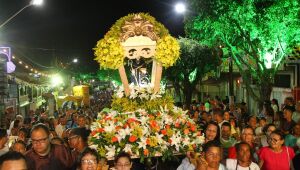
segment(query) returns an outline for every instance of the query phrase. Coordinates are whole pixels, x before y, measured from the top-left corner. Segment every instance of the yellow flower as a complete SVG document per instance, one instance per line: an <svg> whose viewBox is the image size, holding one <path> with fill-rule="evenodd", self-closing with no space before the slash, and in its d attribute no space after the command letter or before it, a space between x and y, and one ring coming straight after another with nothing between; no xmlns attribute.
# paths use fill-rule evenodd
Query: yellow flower
<svg viewBox="0 0 300 170"><path fill-rule="evenodd" d="M151 136L149 139L149 145L152 147L154 147L158 145L158 141L156 137L155 136Z"/></svg>
<svg viewBox="0 0 300 170"><path fill-rule="evenodd" d="M125 53L120 41L121 29L125 22L126 21L131 20L134 16L134 14L130 14L127 16L123 17L117 21L105 35L104 38L99 41L94 49L95 60L99 63L101 67L106 68L113 69L117 69L122 65L124 61L124 57ZM151 16L149 14L139 13L141 17L149 21L154 27L154 33L160 38L157 42L156 54L154 56L157 61L161 62L164 67L168 67L173 65L179 57L179 45L176 39L169 35L168 31L162 24L158 22Z"/></svg>

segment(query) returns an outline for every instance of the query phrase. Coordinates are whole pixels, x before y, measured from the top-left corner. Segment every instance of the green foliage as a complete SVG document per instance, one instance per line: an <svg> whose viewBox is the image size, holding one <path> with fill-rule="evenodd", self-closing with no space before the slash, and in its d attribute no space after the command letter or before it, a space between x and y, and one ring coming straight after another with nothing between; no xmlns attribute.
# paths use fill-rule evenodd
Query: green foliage
<svg viewBox="0 0 300 170"><path fill-rule="evenodd" d="M215 69L220 63L221 61L218 55L216 55L217 51L215 51L212 49L205 46L201 46L197 41L191 39L185 38L180 38L179 41L181 53L180 58L175 64L174 66L167 69L166 71L166 75L169 80L182 82L181 81L189 80L190 83L197 83L205 74L211 70Z"/></svg>
<svg viewBox="0 0 300 170"><path fill-rule="evenodd" d="M212 70L216 69L219 64L220 66L221 60L218 54L218 50L210 48L206 46L202 46L196 41L191 39L185 38L180 38L179 41L181 53L180 51L180 58L176 62L174 66L166 69L165 73L166 78L174 83L177 83L181 85L181 89L183 89L185 95L188 95L185 93L192 93L197 83L203 78L205 74Z"/></svg>
<svg viewBox="0 0 300 170"><path fill-rule="evenodd" d="M102 81L113 81L119 85L121 85L121 81L118 70L105 69L101 69L97 71L97 75L96 75L99 80Z"/></svg>
<svg viewBox="0 0 300 170"><path fill-rule="evenodd" d="M212 0L205 2L208 0L188 0L190 7L193 12L186 17L186 32L189 37L196 39L201 43L213 47L221 45L226 47L229 51L235 62L239 68L244 80L251 78L256 80L259 85L264 85L264 81L271 81L271 84L278 68L287 54L289 54L293 47L300 43L300 29L299 0ZM200 4L209 4L202 9ZM248 77L244 74L246 69Z"/></svg>

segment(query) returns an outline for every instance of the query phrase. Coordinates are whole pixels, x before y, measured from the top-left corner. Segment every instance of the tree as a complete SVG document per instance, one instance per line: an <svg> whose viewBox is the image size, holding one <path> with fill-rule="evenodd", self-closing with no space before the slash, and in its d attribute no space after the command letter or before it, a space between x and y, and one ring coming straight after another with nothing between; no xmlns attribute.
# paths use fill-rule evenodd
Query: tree
<svg viewBox="0 0 300 170"><path fill-rule="evenodd" d="M173 67L166 69L165 73L166 79L172 81L174 86L177 93L182 90L184 95L185 103L188 107L191 104L192 94L195 90L196 85L201 81L204 75L218 66L221 62L219 55L219 51L205 46L201 46L197 41L191 39L185 38L180 38L179 41L181 53L180 55L180 59L178 59Z"/></svg>
<svg viewBox="0 0 300 170"><path fill-rule="evenodd" d="M209 0L188 0L192 13L188 14L186 18L186 32L189 37L193 38L206 45L211 46L221 45L228 49L230 55L239 69L248 91L253 98L259 102L260 110L265 100L270 100L270 97L274 83L274 77L280 65L287 55L291 52L292 48L300 42L299 0ZM259 91L258 96L250 86L254 81Z"/></svg>
<svg viewBox="0 0 300 170"><path fill-rule="evenodd" d="M121 82L120 76L118 70L104 69L99 69L97 72L97 76L96 74L97 78L101 81L113 81L117 84L119 85L123 84Z"/></svg>

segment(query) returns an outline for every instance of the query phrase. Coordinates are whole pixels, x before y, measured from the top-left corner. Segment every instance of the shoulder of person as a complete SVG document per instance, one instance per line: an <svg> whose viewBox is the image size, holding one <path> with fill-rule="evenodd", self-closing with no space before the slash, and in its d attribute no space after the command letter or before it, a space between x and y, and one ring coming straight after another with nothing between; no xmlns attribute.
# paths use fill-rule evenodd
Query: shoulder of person
<svg viewBox="0 0 300 170"><path fill-rule="evenodd" d="M237 159L235 159L227 158L226 161L226 167L232 167L232 165L236 165L237 163Z"/></svg>
<svg viewBox="0 0 300 170"><path fill-rule="evenodd" d="M250 167L250 169L255 169L253 170L259 169L259 167L257 163L253 162L251 162Z"/></svg>
<svg viewBox="0 0 300 170"><path fill-rule="evenodd" d="M227 170L225 166L221 163L220 162L219 169L220 170Z"/></svg>

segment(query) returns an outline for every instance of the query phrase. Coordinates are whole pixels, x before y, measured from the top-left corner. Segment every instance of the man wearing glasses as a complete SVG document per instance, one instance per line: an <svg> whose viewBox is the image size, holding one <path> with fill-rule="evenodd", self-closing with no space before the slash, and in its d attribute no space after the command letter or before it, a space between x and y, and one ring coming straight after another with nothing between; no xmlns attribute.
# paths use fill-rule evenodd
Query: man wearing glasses
<svg viewBox="0 0 300 170"><path fill-rule="evenodd" d="M68 170L72 168L73 163L70 152L67 149L64 145L58 145L52 144L51 145L49 136L50 134L48 127L43 124L37 124L32 128L31 133L32 147L25 155L28 167L29 170Z"/></svg>

